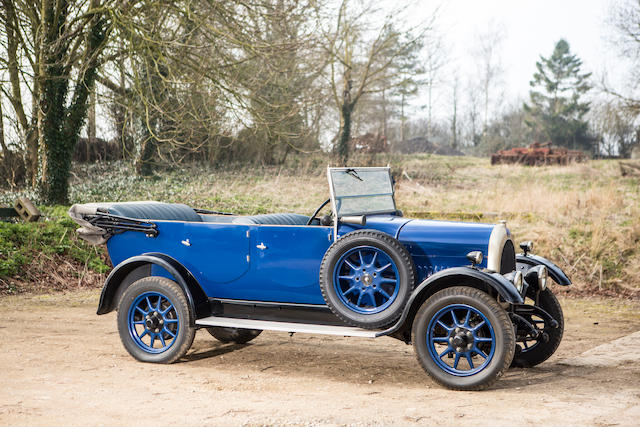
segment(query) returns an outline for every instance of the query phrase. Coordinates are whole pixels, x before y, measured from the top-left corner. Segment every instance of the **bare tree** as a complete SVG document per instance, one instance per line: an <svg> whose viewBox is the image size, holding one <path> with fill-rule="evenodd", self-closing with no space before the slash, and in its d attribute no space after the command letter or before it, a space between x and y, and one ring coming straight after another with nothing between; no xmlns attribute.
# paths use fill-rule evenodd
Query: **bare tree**
<svg viewBox="0 0 640 427"><path fill-rule="evenodd" d="M626 83L627 87L623 88L615 88L603 80L601 85L604 91L618 99L626 109L636 115L640 115L640 0L623 0L616 3L610 10L609 16L605 19L613 31L613 38L612 43L614 47L625 60L630 61L633 66L629 68Z"/></svg>
<svg viewBox="0 0 640 427"><path fill-rule="evenodd" d="M476 79L471 78L467 81L466 88L466 120L466 129L467 139L471 146L475 147L479 145L482 137L481 118L481 98L480 87L475 80Z"/></svg>
<svg viewBox="0 0 640 427"><path fill-rule="evenodd" d="M426 38L425 48L427 52L424 68L425 73L425 77L423 81L427 91L427 123L426 138L430 140L433 120L432 118L434 99L434 89L444 82L440 73L447 62L446 50L442 39L439 34L434 34Z"/></svg>
<svg viewBox="0 0 640 427"><path fill-rule="evenodd" d="M497 95L503 72L504 72L500 56L500 51L505 35L504 27L495 23L491 23L488 29L476 37L477 42L474 48L474 55L476 63L477 72L477 76L482 98L482 133L485 139L491 117L491 110L497 110L500 100Z"/></svg>
<svg viewBox="0 0 640 427"><path fill-rule="evenodd" d="M638 128L637 115L622 102L618 100L613 102L604 102L596 105L591 113L592 116L590 122L594 130L599 136L598 146L597 148L598 152L611 156L619 156L625 158L630 157L632 149L640 142L640 128Z"/></svg>
<svg viewBox="0 0 640 427"><path fill-rule="evenodd" d="M459 146L460 133L460 129L458 123L459 94L460 80L458 74L456 73L453 78L451 85L452 94L451 99L452 106L451 121L451 146L453 150L458 150Z"/></svg>
<svg viewBox="0 0 640 427"><path fill-rule="evenodd" d="M97 70L100 64L100 55L110 32L110 11L116 7L117 0L93 0L85 1L63 0L54 1L2 0L1 31L2 48L10 80L10 89L3 88L3 93L9 99L18 122L19 133L26 146L28 175L33 186L38 186L45 200L54 203L63 203L67 202L68 182L72 155L87 113L89 94L93 86ZM23 93L23 88L27 88L27 93Z"/></svg>
<svg viewBox="0 0 640 427"><path fill-rule="evenodd" d="M109 51L120 58L116 67L106 67L100 80L111 92L114 118L126 125L117 125L122 138L133 140L136 168L140 174L149 174L156 163L173 163L203 155L212 162L234 159L267 163L281 162L291 150L303 151L317 149L317 139L309 135L318 133L319 117L325 111L318 106L320 85L315 84L326 62L318 52L317 34L313 12L321 1L258 0L250 3L238 1L220 2L200 2L191 6L188 15L182 8L153 3L136 11L136 15L120 20L124 23L115 29L120 35Z"/></svg>
<svg viewBox="0 0 640 427"><path fill-rule="evenodd" d="M344 163L348 158L354 110L364 95L380 92L385 85L379 84L389 76L386 72L403 57L411 54L415 45L421 43L424 36L431 28L432 22L423 23L413 28L406 29L401 33L396 30L393 24L399 20L407 10L407 6L400 6L385 12L381 17L381 11L372 2L358 3L354 1L343 0L336 14L329 17L322 17L326 42L325 49L330 59L330 82L336 107L340 112L340 125L337 152ZM382 22L377 26L371 28L370 22Z"/></svg>

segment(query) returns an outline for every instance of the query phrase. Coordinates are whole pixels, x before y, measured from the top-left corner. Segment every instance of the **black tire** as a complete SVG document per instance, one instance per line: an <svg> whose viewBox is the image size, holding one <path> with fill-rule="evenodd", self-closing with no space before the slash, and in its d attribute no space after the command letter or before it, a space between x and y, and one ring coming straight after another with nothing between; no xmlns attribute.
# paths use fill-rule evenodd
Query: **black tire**
<svg viewBox="0 0 640 427"><path fill-rule="evenodd" d="M186 354L192 344L195 334L195 330L193 326L194 316L188 304L184 293L178 284L171 280L163 277L152 276L140 279L130 285L124 292L119 302L117 319L119 334L124 347L133 357L142 362L163 363L167 364L174 362Z"/></svg>
<svg viewBox="0 0 640 427"><path fill-rule="evenodd" d="M515 335L513 326L506 311L489 295L475 288L460 286L445 289L436 293L424 302L414 318L412 329L412 340L417 359L421 366L437 383L454 390L480 390L490 387L510 366L515 351ZM460 323L459 317L465 317L464 324ZM464 370L459 363L465 365L470 369ZM467 353L472 363L467 362ZM478 351L484 352L482 357ZM446 325L447 329L439 325Z"/></svg>
<svg viewBox="0 0 640 427"><path fill-rule="evenodd" d="M512 364L515 367L531 367L539 364L543 362L553 355L559 346L563 336L564 326L564 321L563 312L560 304L556 297L551 290L548 288L538 294L538 306L551 315L558 323L558 328L553 328L546 324L542 318L529 316L524 318L530 321L535 321L540 329L544 329L547 336L543 336L533 341L527 341L527 347L525 347L523 342L519 339L516 347L516 352ZM535 299L535 289L531 294L527 293L528 298Z"/></svg>
<svg viewBox="0 0 640 427"><path fill-rule="evenodd" d="M220 342L227 343L244 344L256 338L263 330L251 329L247 329L228 327L208 327L206 329L209 334Z"/></svg>
<svg viewBox="0 0 640 427"><path fill-rule="evenodd" d="M320 269L320 285L323 297L333 313L348 324L369 329L379 328L387 325L399 318L408 300L415 283L415 269L412 258L404 246L397 240L387 234L373 230L360 230L349 233L332 244L324 255ZM338 277L338 283L334 284L336 268L340 269L349 264L348 257L356 255L355 250L359 256L370 254L370 265L361 258L358 272L354 272L349 284L345 284ZM377 266L380 260L390 260L391 267ZM348 292L345 288L354 289L354 293L359 292L358 297L354 295L346 296ZM363 295L366 295L371 305L365 305ZM366 272L365 266L371 269L369 273ZM359 282L361 277L363 281L357 284L355 280Z"/></svg>

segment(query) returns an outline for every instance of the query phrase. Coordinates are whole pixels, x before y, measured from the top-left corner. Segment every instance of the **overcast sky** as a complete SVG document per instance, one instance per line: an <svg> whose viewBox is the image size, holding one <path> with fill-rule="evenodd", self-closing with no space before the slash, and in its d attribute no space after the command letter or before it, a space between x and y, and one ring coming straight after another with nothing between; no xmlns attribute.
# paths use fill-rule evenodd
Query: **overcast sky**
<svg viewBox="0 0 640 427"><path fill-rule="evenodd" d="M490 29L501 27L504 31L504 38L499 52L504 71L503 78L506 100L514 101L519 98L524 101L528 96L529 84L535 70L535 64L541 54L548 58L559 39L564 38L569 42L572 51L584 61L583 70L593 72L596 83L606 70L610 81L619 82L622 76L620 70L626 66L608 42L611 30L605 23L614 0L448 0L443 2L420 2L420 8L425 17L431 13L434 4L441 4L437 26L449 47L450 65L464 76L468 76L475 66L471 54L476 38ZM449 98L444 93L440 98Z"/></svg>

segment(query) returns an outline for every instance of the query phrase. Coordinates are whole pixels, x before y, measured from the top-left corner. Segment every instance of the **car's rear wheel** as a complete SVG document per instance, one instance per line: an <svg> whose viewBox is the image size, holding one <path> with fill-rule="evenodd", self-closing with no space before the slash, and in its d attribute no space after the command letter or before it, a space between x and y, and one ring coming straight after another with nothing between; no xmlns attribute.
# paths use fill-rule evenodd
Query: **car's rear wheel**
<svg viewBox="0 0 640 427"><path fill-rule="evenodd" d="M451 389L464 390L480 390L488 387L496 381L510 365L513 357L515 345L515 336L512 324L505 310L489 295L477 289L461 286L444 289L436 293L424 302L418 311L414 320L412 330L412 340L418 361L427 373L437 382Z"/></svg>
<svg viewBox="0 0 640 427"><path fill-rule="evenodd" d="M385 326L397 319L406 305L415 281L415 269L410 255L401 243L387 234L371 230L360 230L348 234L334 243L327 251L323 259L320 271L320 282L322 293L327 304L334 313L345 322L355 326L372 329Z"/></svg>
<svg viewBox="0 0 640 427"><path fill-rule="evenodd" d="M256 338L262 331L262 330L227 327L210 327L206 329L209 334L220 342L227 343L244 344Z"/></svg>
<svg viewBox="0 0 640 427"><path fill-rule="evenodd" d="M184 356L189 349L194 339L195 331L193 325L193 316L183 291L178 284L168 278L152 276L143 278L130 285L123 294L119 302L117 319L120 338L126 350L138 361L160 363L172 363Z"/></svg>
<svg viewBox="0 0 640 427"><path fill-rule="evenodd" d="M517 341L516 352L512 364L515 367L531 367L539 364L543 362L553 355L557 349L562 339L564 328L564 320L562 308L558 300L551 290L548 288L543 291L539 292L537 305L549 314L552 318L558 322L557 327L554 327L542 317L535 314L521 314L541 332L537 337L532 337L526 333L518 336ZM527 297L531 299L535 299L535 289L527 293Z"/></svg>

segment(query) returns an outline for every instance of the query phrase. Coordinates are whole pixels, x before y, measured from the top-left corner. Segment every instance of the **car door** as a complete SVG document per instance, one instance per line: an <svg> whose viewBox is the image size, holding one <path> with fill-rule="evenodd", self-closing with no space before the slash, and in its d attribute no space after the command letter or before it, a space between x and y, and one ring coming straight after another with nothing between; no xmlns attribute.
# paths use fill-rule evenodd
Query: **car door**
<svg viewBox="0 0 640 427"><path fill-rule="evenodd" d="M319 272L322 259L326 251L332 242L332 228L319 226L264 225L256 225L251 227L251 272L242 278L243 299L258 300L291 303L325 304L319 286Z"/></svg>
<svg viewBox="0 0 640 427"><path fill-rule="evenodd" d="M181 260L196 278L209 296L217 285L224 285L228 286L242 277L250 270L250 241L249 226L245 225L218 223L194 223L185 223L181 237Z"/></svg>

